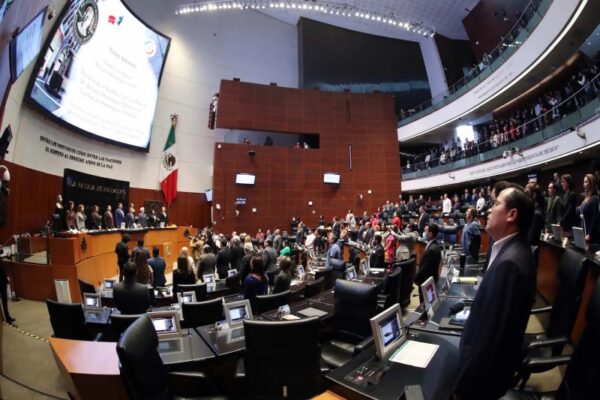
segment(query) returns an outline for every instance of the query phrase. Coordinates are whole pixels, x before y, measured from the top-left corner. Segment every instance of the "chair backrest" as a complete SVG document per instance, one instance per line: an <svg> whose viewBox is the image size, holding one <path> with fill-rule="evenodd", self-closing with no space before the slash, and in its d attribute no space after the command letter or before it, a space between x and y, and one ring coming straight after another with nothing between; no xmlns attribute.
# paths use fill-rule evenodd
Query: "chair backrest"
<svg viewBox="0 0 600 400"><path fill-rule="evenodd" d="M572 330L576 319L581 300L587 270L584 255L576 251L566 248L559 261L558 274L559 285L553 305L547 330L547 337L570 336Z"/></svg>
<svg viewBox="0 0 600 400"><path fill-rule="evenodd" d="M317 280L322 277L324 278L324 290L327 290L333 287L333 283L332 270L330 269L325 270L316 271L315 274L315 280Z"/></svg>
<svg viewBox="0 0 600 400"><path fill-rule="evenodd" d="M226 286L228 289L228 294L236 294L241 292L241 288L240 275L241 274L237 273L226 278Z"/></svg>
<svg viewBox="0 0 600 400"><path fill-rule="evenodd" d="M401 307L405 308L410 304L411 300L410 296L412 292L413 287L413 283L414 277L416 273L416 258L412 257L407 260L405 260L395 264L395 266L401 268L401 284L400 301Z"/></svg>
<svg viewBox="0 0 600 400"><path fill-rule="evenodd" d="M110 325L114 340L117 341L129 326L141 316L146 314L112 314L110 317Z"/></svg>
<svg viewBox="0 0 600 400"><path fill-rule="evenodd" d="M223 303L221 298L216 298L211 300L191 303L183 303L181 306L183 319L182 324L186 327L195 327L213 324L218 321L223 319Z"/></svg>
<svg viewBox="0 0 600 400"><path fill-rule="evenodd" d="M320 278L310 282L307 282L305 286L304 293L304 297L306 298L310 298L320 293L324 290L325 279L324 277L320 277Z"/></svg>
<svg viewBox="0 0 600 400"><path fill-rule="evenodd" d="M597 357L600 352L600 276L595 282L595 286L587 306L586 315L586 325L581 337L575 349L568 367L563 381L559 389L559 399L572 400L590 400L598 398L598 383L600 380L600 358Z"/></svg>
<svg viewBox="0 0 600 400"><path fill-rule="evenodd" d="M142 316L133 322L125 331L117 343L117 352L120 363L120 372L130 399L165 399L172 398L168 386L167 371L158 353L158 338L154 328L148 316Z"/></svg>
<svg viewBox="0 0 600 400"><path fill-rule="evenodd" d="M196 300L199 301L205 300L207 297L207 284L205 283L201 283L199 284L179 284L178 287L178 292L183 292L194 291L196 295Z"/></svg>
<svg viewBox="0 0 600 400"><path fill-rule="evenodd" d="M96 292L94 285L80 279L78 279L81 297L83 300L83 294L86 293L95 294Z"/></svg>
<svg viewBox="0 0 600 400"><path fill-rule="evenodd" d="M393 305L400 303L401 287L401 280L402 268L398 267L390 274L389 274L385 280L385 286L383 287L383 291L386 296L386 301L384 307L386 309Z"/></svg>
<svg viewBox="0 0 600 400"><path fill-rule="evenodd" d="M279 321L275 322L251 320L244 321L246 351L245 356L245 366L247 381L251 396L259 398L279 398L302 399L311 398L319 392L318 380L320 371L319 320L315 317L293 321Z"/></svg>
<svg viewBox="0 0 600 400"><path fill-rule="evenodd" d="M47 299L46 302L50 318L50 321L54 332L54 336L58 338L81 340L89 340L89 335L85 325L85 318L83 309L81 304L77 303L60 303L53 300Z"/></svg>
<svg viewBox="0 0 600 400"><path fill-rule="evenodd" d="M377 304L377 296L380 290L379 286L358 282L342 280L337 280L335 284L334 299L334 314L335 336L344 341L356 343L371 335L370 318L375 315Z"/></svg>
<svg viewBox="0 0 600 400"><path fill-rule="evenodd" d="M279 307L290 303L291 294L290 289L276 294L266 295L260 295L256 296L254 306L253 313L257 315L267 311L275 310Z"/></svg>

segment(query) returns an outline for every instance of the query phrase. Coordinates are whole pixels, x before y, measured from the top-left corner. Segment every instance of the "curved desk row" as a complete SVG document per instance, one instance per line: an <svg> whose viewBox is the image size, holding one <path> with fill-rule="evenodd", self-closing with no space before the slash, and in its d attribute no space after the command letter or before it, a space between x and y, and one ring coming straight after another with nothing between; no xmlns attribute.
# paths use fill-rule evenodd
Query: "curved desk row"
<svg viewBox="0 0 600 400"><path fill-rule="evenodd" d="M7 263L9 274L13 288L18 296L31 300L44 301L48 298L57 299L54 284L55 279L68 279L72 302L81 302L78 282L79 278L98 287L104 279L118 275L118 270L115 246L121 239L123 233L127 233L132 237L128 244L130 251L136 244L137 240L143 239L145 247L151 250L155 246L159 247L160 255L165 258L167 266L166 272L170 272L181 248L189 245L189 238L183 234L187 231L191 236L196 234L196 228L175 227L165 228L121 231L117 230L82 233L65 233L58 237L49 238L49 245L50 265L34 264L22 262L11 262Z"/></svg>

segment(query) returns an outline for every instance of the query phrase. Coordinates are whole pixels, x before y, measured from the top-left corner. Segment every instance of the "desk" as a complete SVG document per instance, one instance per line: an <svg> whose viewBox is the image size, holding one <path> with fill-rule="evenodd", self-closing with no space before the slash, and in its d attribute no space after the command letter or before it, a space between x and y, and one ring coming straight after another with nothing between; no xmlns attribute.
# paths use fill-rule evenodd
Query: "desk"
<svg viewBox="0 0 600 400"><path fill-rule="evenodd" d="M331 391L347 399L397 399L401 397L404 387L408 385L421 385L426 400L447 400L451 394L458 370L458 352L459 338L454 336L410 331L409 339L440 345L427 368L423 369L397 363L391 363L391 367L381 378L378 384L364 386L355 384L345 379L345 377L366 363L374 359L375 347L371 346L344 365L327 374L325 378L332 382Z"/></svg>
<svg viewBox="0 0 600 400"><path fill-rule="evenodd" d="M56 361L64 381L67 386L68 393L76 399L127 399L127 395L119 373L118 358L116 351L116 342L97 342L50 338L49 341Z"/></svg>

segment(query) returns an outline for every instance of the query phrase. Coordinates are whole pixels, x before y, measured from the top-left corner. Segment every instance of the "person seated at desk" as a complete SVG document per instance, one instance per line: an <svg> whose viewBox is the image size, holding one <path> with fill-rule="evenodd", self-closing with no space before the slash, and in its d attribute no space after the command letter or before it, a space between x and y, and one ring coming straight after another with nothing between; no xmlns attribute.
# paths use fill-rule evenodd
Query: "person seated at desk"
<svg viewBox="0 0 600 400"><path fill-rule="evenodd" d="M459 349L459 368L454 390L455 399L473 400L499 399L511 387L515 371L519 366L522 356L521 349L536 290L536 270L530 248L527 242L526 235L530 225L534 208L531 198L522 187L510 187L501 191L494 202L488 217L486 231L495 240L491 253L488 270L477 292L462 334Z"/></svg>
<svg viewBox="0 0 600 400"><path fill-rule="evenodd" d="M187 257L183 256L179 256L177 259L177 269L173 270L172 278L173 284L173 294L174 298L177 298L178 288L180 284L196 284L196 278L192 269L190 268Z"/></svg>
<svg viewBox="0 0 600 400"><path fill-rule="evenodd" d="M257 295L263 295L267 294L268 284L268 279L265 273L263 261L262 257L256 256L251 259L251 273L246 278L244 282L244 299L248 299L253 309L255 308L255 299Z"/></svg>
<svg viewBox="0 0 600 400"><path fill-rule="evenodd" d="M438 224L432 223L425 226L424 230L427 240L427 244L424 252L421 258L421 261L419 269L415 275L414 282L418 287L430 277L432 276L436 284L439 276L439 268L441 260L441 249L437 242L437 238L439 231ZM420 301L423 302L423 297L420 289L419 292Z"/></svg>
<svg viewBox="0 0 600 400"><path fill-rule="evenodd" d="M149 292L147 286L136 282L136 275L137 271L136 264L130 261L127 261L124 266L124 281L114 284L113 294L115 306L122 314L143 314L151 307L151 301Z"/></svg>
<svg viewBox="0 0 600 400"><path fill-rule="evenodd" d="M164 273L165 273L166 265L165 259L159 256L159 248L155 245L152 252L154 257L148 259L147 263L151 268L153 272L154 282L153 287L164 287L166 284L166 279Z"/></svg>
<svg viewBox="0 0 600 400"><path fill-rule="evenodd" d="M291 262L290 257L284 256L279 258L279 266L280 270L279 274L275 277L274 284L273 294L285 291L290 289L291 282L292 278L290 271L291 266Z"/></svg>

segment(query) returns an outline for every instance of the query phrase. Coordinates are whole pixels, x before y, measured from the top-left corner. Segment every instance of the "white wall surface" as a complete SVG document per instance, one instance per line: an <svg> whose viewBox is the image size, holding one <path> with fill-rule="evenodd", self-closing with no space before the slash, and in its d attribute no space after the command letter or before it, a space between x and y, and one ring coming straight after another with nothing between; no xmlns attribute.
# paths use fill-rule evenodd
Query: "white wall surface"
<svg viewBox="0 0 600 400"><path fill-rule="evenodd" d="M8 160L27 167L62 177L64 168L70 168L101 176L130 181L131 187L158 189L159 158L170 127L170 114L176 113L180 115L176 135L179 169L178 191L191 192L203 192L212 185L213 143L223 140L228 130L208 130L207 125L209 104L213 94L218 92L221 79L239 78L243 81L266 84L276 82L279 86L298 87L297 27L256 12L224 12L175 16L175 3L163 0L127 0L127 4L146 23L172 39L171 46L163 73L155 116L149 153L135 152L87 138L58 126L21 103L33 68L33 63L14 85L8 98L2 127L11 124L14 138L9 148ZM117 160L116 162L104 162L102 166L82 163L49 153L46 148L56 148L42 138L67 146L72 150ZM65 4L65 0L56 0L55 5L58 11ZM52 24L47 24L45 31L47 36ZM69 156L69 151L61 151Z"/></svg>

